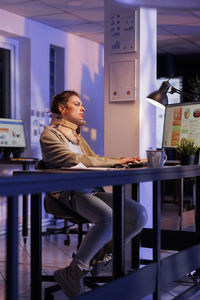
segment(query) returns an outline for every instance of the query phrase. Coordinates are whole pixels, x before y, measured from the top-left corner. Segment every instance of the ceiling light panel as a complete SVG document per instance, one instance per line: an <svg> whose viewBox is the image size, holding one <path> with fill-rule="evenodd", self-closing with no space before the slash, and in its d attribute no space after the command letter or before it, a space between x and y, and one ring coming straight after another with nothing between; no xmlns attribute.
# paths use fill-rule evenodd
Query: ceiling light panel
<svg viewBox="0 0 200 300"><path fill-rule="evenodd" d="M54 7L50 7L39 1L30 1L26 2L23 2L15 3L15 5L10 4L2 5L0 3L0 8L8 11L22 16L29 17L35 16L52 14L61 12L60 10Z"/></svg>
<svg viewBox="0 0 200 300"><path fill-rule="evenodd" d="M79 24L81 24L86 22L88 21L83 20L80 18L69 13L61 13L59 14L50 15L44 16L32 17L32 19L39 22L44 23L47 25L52 26L58 28L64 28L64 26Z"/></svg>
<svg viewBox="0 0 200 300"><path fill-rule="evenodd" d="M66 11L74 11L84 9L89 9L99 7L103 8L104 6L104 1L100 0L41 0L41 2L42 2L53 7L58 7L63 10Z"/></svg>

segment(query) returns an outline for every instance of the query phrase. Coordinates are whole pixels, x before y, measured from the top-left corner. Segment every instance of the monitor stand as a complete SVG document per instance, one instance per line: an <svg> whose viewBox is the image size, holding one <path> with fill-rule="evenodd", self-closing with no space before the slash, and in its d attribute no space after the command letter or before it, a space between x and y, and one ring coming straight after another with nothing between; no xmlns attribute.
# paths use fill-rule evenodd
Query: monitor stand
<svg viewBox="0 0 200 300"><path fill-rule="evenodd" d="M20 158L21 152L22 151L13 150L15 151L11 151L12 153L14 158Z"/></svg>
<svg viewBox="0 0 200 300"><path fill-rule="evenodd" d="M1 152L1 159L6 160L10 159L11 151L10 151L6 149L2 149Z"/></svg>

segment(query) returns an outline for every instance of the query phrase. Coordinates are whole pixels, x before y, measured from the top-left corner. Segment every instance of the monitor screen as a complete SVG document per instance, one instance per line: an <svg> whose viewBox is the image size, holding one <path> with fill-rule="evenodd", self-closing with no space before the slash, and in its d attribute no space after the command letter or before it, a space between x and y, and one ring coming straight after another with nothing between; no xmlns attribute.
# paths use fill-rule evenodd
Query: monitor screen
<svg viewBox="0 0 200 300"><path fill-rule="evenodd" d="M180 142L182 138L189 138L195 141L195 144L200 145L200 102L192 102L188 103L169 104L165 108L164 127L163 131L162 148L173 148L177 147Z"/></svg>
<svg viewBox="0 0 200 300"><path fill-rule="evenodd" d="M4 118L0 118L0 148L15 148L13 149L21 148L25 148L26 146L24 130L24 124L23 120L10 119Z"/></svg>

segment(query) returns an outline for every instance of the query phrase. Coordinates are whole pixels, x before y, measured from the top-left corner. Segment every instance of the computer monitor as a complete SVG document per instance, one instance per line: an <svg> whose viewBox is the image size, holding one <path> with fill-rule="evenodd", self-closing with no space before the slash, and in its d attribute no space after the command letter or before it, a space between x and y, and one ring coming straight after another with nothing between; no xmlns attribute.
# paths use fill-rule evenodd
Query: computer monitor
<svg viewBox="0 0 200 300"><path fill-rule="evenodd" d="M24 124L23 120L10 119L6 118L0 118L0 142L1 158L5 159L9 159L11 152L13 155L13 157L19 157L21 153L25 150L26 144L24 130Z"/></svg>
<svg viewBox="0 0 200 300"><path fill-rule="evenodd" d="M182 138L189 138L194 140L195 144L200 145L200 102L189 102L187 103L170 104L165 107L164 127L163 131L162 146L164 148L176 148L180 142Z"/></svg>

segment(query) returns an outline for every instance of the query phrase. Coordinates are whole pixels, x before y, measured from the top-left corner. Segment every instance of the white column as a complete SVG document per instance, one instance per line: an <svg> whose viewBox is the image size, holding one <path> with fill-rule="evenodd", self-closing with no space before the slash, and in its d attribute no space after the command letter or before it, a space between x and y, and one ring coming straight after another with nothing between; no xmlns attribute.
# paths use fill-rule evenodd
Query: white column
<svg viewBox="0 0 200 300"><path fill-rule="evenodd" d="M156 66L157 14L155 9L150 9L140 8L135 11L129 6L123 6L111 0L105 0L105 36L104 45L105 51L104 60L104 113L105 155L113 156L114 155L129 156L138 155L142 158L146 158L146 149L149 147L155 148L156 144L156 115L155 108L146 101L146 96L152 91L156 89ZM152 184L142 184L141 191L141 204L142 202L150 213L152 205L151 196ZM153 223L149 214L148 228Z"/></svg>

